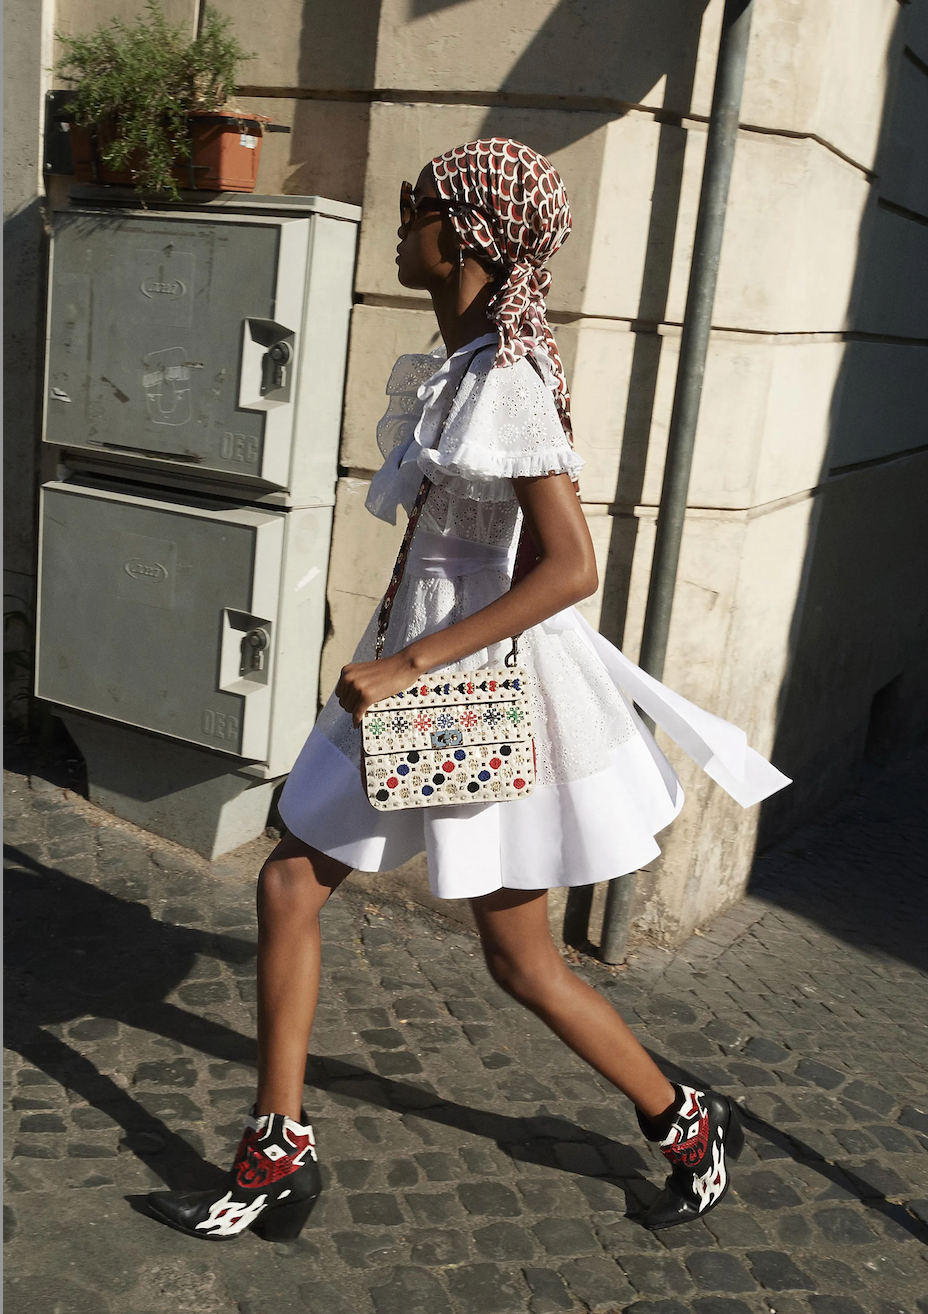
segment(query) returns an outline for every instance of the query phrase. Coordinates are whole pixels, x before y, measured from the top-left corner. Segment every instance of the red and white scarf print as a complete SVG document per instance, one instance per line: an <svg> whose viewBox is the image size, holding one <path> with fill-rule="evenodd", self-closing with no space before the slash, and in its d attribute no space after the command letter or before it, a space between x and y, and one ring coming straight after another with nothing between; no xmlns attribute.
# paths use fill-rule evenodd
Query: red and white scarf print
<svg viewBox="0 0 928 1314"><path fill-rule="evenodd" d="M465 248L474 250L505 271L505 278L489 305L488 313L499 329L500 341L494 365L507 367L530 352L535 344L543 348L554 368L552 391L565 432L571 436L569 391L557 347L546 316L545 299L552 277L544 266L565 241L571 231L571 216L564 184L552 164L531 148L511 139L491 138L466 143L431 160L438 196L477 207L451 213L450 219Z"/></svg>

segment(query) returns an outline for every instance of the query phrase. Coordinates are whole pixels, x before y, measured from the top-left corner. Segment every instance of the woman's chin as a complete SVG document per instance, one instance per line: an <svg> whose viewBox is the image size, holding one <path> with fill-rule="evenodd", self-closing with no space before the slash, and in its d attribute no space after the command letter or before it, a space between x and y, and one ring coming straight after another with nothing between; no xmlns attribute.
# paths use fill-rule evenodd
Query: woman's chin
<svg viewBox="0 0 928 1314"><path fill-rule="evenodd" d="M422 286L421 282L404 269L397 257L397 280L400 285L408 289L421 290Z"/></svg>

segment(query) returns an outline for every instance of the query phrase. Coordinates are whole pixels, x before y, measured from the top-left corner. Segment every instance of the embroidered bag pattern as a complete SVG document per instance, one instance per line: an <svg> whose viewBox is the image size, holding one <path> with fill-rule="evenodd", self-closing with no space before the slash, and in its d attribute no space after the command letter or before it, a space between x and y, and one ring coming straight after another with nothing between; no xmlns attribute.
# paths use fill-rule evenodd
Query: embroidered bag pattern
<svg viewBox="0 0 928 1314"><path fill-rule="evenodd" d="M482 668L465 676L453 675L445 679L432 674L409 689L373 704L362 721L363 760L368 798L374 807L383 811L441 805L498 802L527 796L535 786L535 765L526 673L520 666L497 669Z"/></svg>

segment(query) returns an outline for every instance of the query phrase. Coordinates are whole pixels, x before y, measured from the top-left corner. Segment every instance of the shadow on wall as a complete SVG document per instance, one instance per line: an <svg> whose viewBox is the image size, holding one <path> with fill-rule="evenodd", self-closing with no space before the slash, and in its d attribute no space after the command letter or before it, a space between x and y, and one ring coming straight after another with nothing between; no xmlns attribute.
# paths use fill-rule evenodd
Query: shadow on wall
<svg viewBox="0 0 928 1314"><path fill-rule="evenodd" d="M295 101L290 142L290 170L284 186L288 194L323 195L361 206L363 200L370 112L365 93L374 83L381 5L379 0L343 0L335 6L327 0L304 0L297 67L297 87L336 93L333 99L307 99ZM338 93L361 91L361 99L344 99Z"/></svg>
<svg viewBox="0 0 928 1314"><path fill-rule="evenodd" d="M701 26L707 0L697 4L668 0L644 6L631 0L582 5L563 0L513 67L501 89L513 93L533 91L538 68L558 63L558 51L571 50L570 64L577 68L575 92L590 96L610 96L634 104L661 104L664 108L659 133L639 304L633 324L634 342L614 504L629 511L614 515L604 574L599 630L618 646L622 646L638 523L631 509L641 501L663 339L657 329L665 320L682 185L686 135L678 117L691 107ZM541 139L529 143L546 154L567 146L581 134L571 130L571 114L544 117ZM483 134L494 135L500 112L491 109L483 120ZM412 0L418 13L438 9L437 0ZM664 79L663 93L654 91Z"/></svg>
<svg viewBox="0 0 928 1314"><path fill-rule="evenodd" d="M907 50L902 30L891 48L887 96L871 194L861 227L847 343L832 403L830 438L811 519L803 579L792 622L790 666L781 694L774 760L797 784L763 804L758 845L765 848L854 788L863 774L886 765L928 737L928 447L928 185L919 182L915 159L899 144L916 134L924 165L928 157L923 107L928 97L928 68ZM924 871L901 871L900 828L924 823L924 791L909 788L907 807L899 808L894 768L888 773L884 811L873 820L885 830L884 862L869 871L836 871L833 903L814 903L796 882L766 880L760 863L750 893L798 912L853 941L866 943L914 963L924 959L913 952L912 929L898 924L898 882L925 883Z"/></svg>
<svg viewBox="0 0 928 1314"><path fill-rule="evenodd" d="M928 184L917 195L918 171L898 143L920 127L923 164L928 160L923 106L928 96L928 70L912 60L899 30L891 48L887 95L871 193L861 227L846 346L831 408L830 435L812 515L803 576L792 623L790 664L781 694L774 759L798 786L773 797L763 807L760 842L763 848L854 788L865 765L880 766L928 737L928 580L928 432Z"/></svg>
<svg viewBox="0 0 928 1314"><path fill-rule="evenodd" d="M679 117L690 110L703 14L708 0L652 0L561 0L541 23L501 81L494 72L475 97L498 94L506 103L487 108L478 132L485 137L512 133L514 106L528 108L532 123L528 144L548 155L564 149L591 132L591 117L621 117L623 103L662 106L641 292L634 319L635 343L614 503L632 509L641 499L662 345L658 327L665 319L680 200L686 136ZM299 79L304 88L372 88L383 5L364 3L350 22L335 18L322 0L308 0L303 9ZM340 101L305 100L297 104L287 188L293 191L324 191L326 178L337 168L332 145L334 139L347 168L356 157L353 177L364 177L359 115L363 115L365 144L368 106ZM633 514L613 516L613 540L607 557L601 630L621 645L637 522ZM439 26L442 14L457 10L463 0L408 0L407 20L437 20L431 35L438 42L456 28L449 17L448 33ZM492 28L469 34L475 43L495 40ZM517 23L507 14L495 39L503 39ZM333 31L352 30L352 41L332 44ZM438 100L466 95L452 88L431 95ZM340 188L333 182L328 194L362 201Z"/></svg>
<svg viewBox="0 0 928 1314"><path fill-rule="evenodd" d="M670 117L689 110L697 46L706 0L651 0L562 0L532 34L530 42L500 83L494 73L473 93L478 102L486 92L565 111L561 114L540 116L539 132L529 144L546 155L568 146L590 131L582 115L598 108L594 101L662 104ZM378 39L383 5L369 0L351 0L334 7L321 0L305 0L299 38L298 87L333 93L333 99L315 98L296 102L287 192L323 193L361 204L370 112L363 93L375 87ZM459 7L465 0L408 0L407 20L425 19ZM481 126L481 135L509 135L492 108ZM494 42L498 35L489 27L468 33L474 43ZM677 207L658 194L654 212L675 217ZM513 27L514 19L507 11L500 26L506 33ZM456 88L449 88L435 99L461 97ZM656 184L659 192L664 174L659 162ZM361 93L361 100L346 99L345 92ZM579 112L570 114L571 99ZM394 90L416 92L416 86ZM654 90L664 80L663 93ZM667 145L662 139L662 159Z"/></svg>
<svg viewBox="0 0 928 1314"><path fill-rule="evenodd" d="M4 616L25 616L24 623L13 619L5 623L4 648L9 655L4 662L4 719L23 724L28 712L27 689L31 686L32 620L34 609L35 511L35 450L41 406L38 374L42 359L44 288L44 234L38 198L4 220L4 465Z"/></svg>

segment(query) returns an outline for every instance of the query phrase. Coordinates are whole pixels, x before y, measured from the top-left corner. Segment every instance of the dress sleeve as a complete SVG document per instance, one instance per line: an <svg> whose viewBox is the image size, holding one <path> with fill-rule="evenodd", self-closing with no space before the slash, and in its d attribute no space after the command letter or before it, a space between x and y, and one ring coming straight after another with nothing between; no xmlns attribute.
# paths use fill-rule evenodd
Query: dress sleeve
<svg viewBox="0 0 928 1314"><path fill-rule="evenodd" d="M422 401L419 395L421 388L436 372L442 364L441 353L434 352L430 354L406 354L396 361L386 387L389 403L386 411L377 426L377 441L382 455L385 459L402 443L408 439L422 410Z"/></svg>
<svg viewBox="0 0 928 1314"><path fill-rule="evenodd" d="M436 447L423 448L418 457L419 468L434 482L447 487L453 494L481 501L508 501L514 497L511 479L566 472L574 480L584 463L571 446L565 434L550 390L526 358L520 358L513 366L492 368L492 355L485 351L473 362L458 391Z"/></svg>

